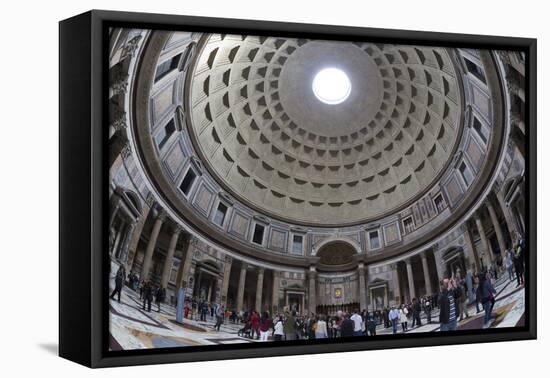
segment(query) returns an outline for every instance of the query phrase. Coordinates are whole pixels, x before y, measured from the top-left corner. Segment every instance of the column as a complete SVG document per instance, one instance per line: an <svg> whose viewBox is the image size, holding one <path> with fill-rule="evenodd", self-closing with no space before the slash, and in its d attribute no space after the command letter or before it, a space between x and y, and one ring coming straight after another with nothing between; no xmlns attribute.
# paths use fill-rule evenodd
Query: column
<svg viewBox="0 0 550 378"><path fill-rule="evenodd" d="M309 280L309 298L308 302L309 306L309 313L316 313L316 271L314 266L310 266L310 269L308 274Z"/></svg>
<svg viewBox="0 0 550 378"><path fill-rule="evenodd" d="M493 258L490 250L489 245L480 216L476 214L475 219L475 220L478 231L480 235L483 252L486 256L488 256L485 260L485 265L489 265L489 263L493 262Z"/></svg>
<svg viewBox="0 0 550 378"><path fill-rule="evenodd" d="M434 250L433 248L437 248L436 247L432 247L432 248L434 256L436 269L438 278L438 285L444 277L445 272L446 274L446 269L445 265L441 256L441 250Z"/></svg>
<svg viewBox="0 0 550 378"><path fill-rule="evenodd" d="M120 196L116 191L112 196L110 203L111 210L109 222L109 226L110 228L112 224L115 218L115 217L119 210L121 205L121 198Z"/></svg>
<svg viewBox="0 0 550 378"><path fill-rule="evenodd" d="M127 267L126 271L129 272L128 265L129 251L128 246L131 238L134 233L134 231L136 226L136 222L134 221L130 223L123 243L122 248L120 259L125 265Z"/></svg>
<svg viewBox="0 0 550 378"><path fill-rule="evenodd" d="M272 298L272 316L275 316L276 312L280 309L278 309L279 299L279 272L275 271L273 271L273 277Z"/></svg>
<svg viewBox="0 0 550 378"><path fill-rule="evenodd" d="M222 287L221 298L221 304L227 307L227 297L230 280L230 275L232 263L232 259L230 256L226 256L225 259Z"/></svg>
<svg viewBox="0 0 550 378"><path fill-rule="evenodd" d="M433 294L431 282L428 267L426 252L424 251L421 255L422 264L424 275L425 285L426 291L426 295L429 295Z"/></svg>
<svg viewBox="0 0 550 378"><path fill-rule="evenodd" d="M466 246L468 250L468 257L470 261L470 264L474 266L475 272L481 272L479 257L471 236L471 231L467 220L464 225L465 225L465 229L464 234Z"/></svg>
<svg viewBox="0 0 550 378"><path fill-rule="evenodd" d="M178 292L180 288L187 288L189 278L189 274L193 255L195 241L191 236L188 236L187 241L187 247L184 259L180 263L178 270L177 279L176 292Z"/></svg>
<svg viewBox="0 0 550 378"><path fill-rule="evenodd" d="M358 265L359 288L359 293L360 311L367 309L367 296L366 289L365 270L364 263L360 262Z"/></svg>
<svg viewBox="0 0 550 378"><path fill-rule="evenodd" d="M262 310L262 294L263 288L264 270L263 268L259 268L257 278L256 294L255 303L255 310L261 312Z"/></svg>
<svg viewBox="0 0 550 378"><path fill-rule="evenodd" d="M511 212L511 209L508 207L504 198L504 194L501 189L497 194L497 199L505 218L509 233L511 236L513 242L514 236L518 234L518 229L517 224Z"/></svg>
<svg viewBox="0 0 550 378"><path fill-rule="evenodd" d="M503 262L506 255L506 246L503 235L502 230L492 203L488 200L487 205L487 206L492 223L495 231L500 249L501 255L503 260Z"/></svg>
<svg viewBox="0 0 550 378"><path fill-rule="evenodd" d="M163 223L165 219L165 213L160 213L157 217L155 221L151 235L147 245L143 263L141 272L140 277L141 280L147 280L149 277L150 270L152 259L158 236L160 232Z"/></svg>
<svg viewBox="0 0 550 378"><path fill-rule="evenodd" d="M148 217L152 204L152 198L145 202L142 208L141 213L138 219L134 229L130 240L128 246L128 252L127 271L130 271L133 265L136 254L136 250L142 233L142 231Z"/></svg>
<svg viewBox="0 0 550 378"><path fill-rule="evenodd" d="M399 278L398 273L397 264L393 264L390 266L393 271L393 278L394 294L394 298L397 303L395 304L399 305L401 300L401 295Z"/></svg>
<svg viewBox="0 0 550 378"><path fill-rule="evenodd" d="M166 289L168 285L169 278L173 262L173 259L178 240L181 230L180 228L176 226L173 231L170 241L162 272L161 281L160 286Z"/></svg>
<svg viewBox="0 0 550 378"><path fill-rule="evenodd" d="M410 296L409 300L412 301L412 299L416 297L415 292L414 280L411 262L410 258L405 260L407 272L409 288L409 294Z"/></svg>
<svg viewBox="0 0 550 378"><path fill-rule="evenodd" d="M243 310L244 294L246 276L247 268L247 264L243 262L241 266L240 274L239 279L238 285L237 300L237 311L239 311Z"/></svg>

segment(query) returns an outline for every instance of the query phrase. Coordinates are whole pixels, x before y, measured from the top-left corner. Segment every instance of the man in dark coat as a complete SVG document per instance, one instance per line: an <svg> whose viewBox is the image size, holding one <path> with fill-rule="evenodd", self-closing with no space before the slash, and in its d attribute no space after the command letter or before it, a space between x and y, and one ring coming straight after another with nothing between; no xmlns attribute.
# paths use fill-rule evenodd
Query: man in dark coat
<svg viewBox="0 0 550 378"><path fill-rule="evenodd" d="M115 294L118 294L118 302L120 302L121 295L121 291L124 283L125 274L125 270L123 266L120 266L115 277L115 287L111 295L110 296L111 299L114 299Z"/></svg>
<svg viewBox="0 0 550 378"><path fill-rule="evenodd" d="M160 286L159 286L157 290L156 291L156 296L155 294L156 301L158 308L157 312L160 312L161 308L161 304L164 300L166 295L166 292L164 288Z"/></svg>
<svg viewBox="0 0 550 378"><path fill-rule="evenodd" d="M354 336L354 323L347 314L345 316L344 314L344 319L341 324L340 329L340 333L341 337L350 337Z"/></svg>
<svg viewBox="0 0 550 378"><path fill-rule="evenodd" d="M148 312L151 312L151 305L153 297L153 289L149 281L145 281L143 285L143 310L146 310L146 306Z"/></svg>
<svg viewBox="0 0 550 378"><path fill-rule="evenodd" d="M412 326L414 329L415 325L418 327L422 326L420 315L422 310L421 307L420 302L416 299L418 298L413 298L412 305L412 319L413 317Z"/></svg>

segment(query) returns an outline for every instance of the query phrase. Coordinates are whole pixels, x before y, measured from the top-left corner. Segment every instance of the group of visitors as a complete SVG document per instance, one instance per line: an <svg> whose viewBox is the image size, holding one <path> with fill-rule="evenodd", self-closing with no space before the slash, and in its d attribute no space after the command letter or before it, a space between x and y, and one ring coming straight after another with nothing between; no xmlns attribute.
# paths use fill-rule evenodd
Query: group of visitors
<svg viewBox="0 0 550 378"><path fill-rule="evenodd" d="M125 284L126 278L127 280L128 287L135 291L136 291L139 286L140 297L140 301L143 301L143 310L145 311L151 312L151 308L153 299L157 305L157 312L161 312L161 303L166 299L166 289L160 286L155 286L148 280L140 282L136 274L131 273L126 276L126 270L122 264L118 269L114 279L115 283L115 287L110 296L113 300L116 294L117 300L120 304L122 290Z"/></svg>

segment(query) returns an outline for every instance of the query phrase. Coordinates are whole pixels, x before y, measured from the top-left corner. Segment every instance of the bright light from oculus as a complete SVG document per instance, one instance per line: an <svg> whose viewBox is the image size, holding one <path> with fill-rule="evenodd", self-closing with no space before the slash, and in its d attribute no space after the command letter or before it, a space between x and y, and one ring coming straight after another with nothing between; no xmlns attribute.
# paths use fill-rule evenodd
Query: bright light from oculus
<svg viewBox="0 0 550 378"><path fill-rule="evenodd" d="M339 104L346 100L349 96L351 92L351 83L345 72L336 68L326 68L318 72L313 79L312 88L315 95L321 102L332 105Z"/></svg>

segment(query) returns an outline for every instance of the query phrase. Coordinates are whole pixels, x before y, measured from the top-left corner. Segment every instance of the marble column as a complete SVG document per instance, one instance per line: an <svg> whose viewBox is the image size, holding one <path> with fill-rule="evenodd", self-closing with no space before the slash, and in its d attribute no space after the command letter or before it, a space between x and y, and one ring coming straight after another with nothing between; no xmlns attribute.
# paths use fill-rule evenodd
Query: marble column
<svg viewBox="0 0 550 378"><path fill-rule="evenodd" d="M192 262L194 249L194 243L195 245L194 239L190 236L188 236L187 241L187 248L184 259L180 263L179 269L178 270L178 274L176 292L178 292L180 288L187 288L189 280L189 274Z"/></svg>
<svg viewBox="0 0 550 378"><path fill-rule="evenodd" d="M493 258L485 232L482 221L479 215L476 215L475 218L476 225L480 236L483 252L486 257L485 261L485 265L488 266L490 262L491 263L493 262Z"/></svg>
<svg viewBox="0 0 550 378"><path fill-rule="evenodd" d="M391 266L393 273L393 277L394 295L397 306L401 300L401 291L399 277L398 271L397 264L392 264Z"/></svg>
<svg viewBox="0 0 550 378"><path fill-rule="evenodd" d="M172 267L174 255L178 240L181 230L179 227L175 227L172 234L169 245L162 272L161 281L160 286L166 289L168 285L169 278Z"/></svg>
<svg viewBox="0 0 550 378"><path fill-rule="evenodd" d="M279 279L280 273L277 271L273 271L273 277L272 298L272 316L275 316L276 312L280 311L279 310L278 308L279 304Z"/></svg>
<svg viewBox="0 0 550 378"><path fill-rule="evenodd" d="M464 224L465 228L464 233L465 242L468 254L468 258L470 261L470 267L467 267L467 270L473 266L475 272L480 272L481 270L479 258L477 251L473 242L469 225L467 220Z"/></svg>
<svg viewBox="0 0 550 378"><path fill-rule="evenodd" d="M489 200L487 203L487 207L497 238L500 250L500 252L503 260L503 262L506 255L506 246L502 230L497 216L494 208L491 202Z"/></svg>
<svg viewBox="0 0 550 378"><path fill-rule="evenodd" d="M264 270L263 268L259 268L257 278L256 292L255 303L255 307L256 311L261 312L262 312L262 296L263 286L264 274Z"/></svg>
<svg viewBox="0 0 550 378"><path fill-rule="evenodd" d="M245 285L247 269L247 264L243 262L241 266L240 274L239 278L237 296L237 311L245 310L243 308L244 297Z"/></svg>
<svg viewBox="0 0 550 378"><path fill-rule="evenodd" d="M135 258L136 254L136 250L142 233L143 228L149 215L152 204L152 197L149 200L145 202L142 208L141 213L138 219L130 239L128 246L128 252L127 271L131 271Z"/></svg>
<svg viewBox="0 0 550 378"><path fill-rule="evenodd" d="M361 311L365 309L367 309L367 295L365 271L365 267L363 261L358 264L357 272L359 279L359 295L360 309Z"/></svg>
<svg viewBox="0 0 550 378"><path fill-rule="evenodd" d="M311 266L309 272L308 271L309 285L309 298L308 302L309 306L308 310L310 314L312 313L316 313L316 271L314 266Z"/></svg>
<svg viewBox="0 0 550 378"><path fill-rule="evenodd" d="M232 259L230 256L226 256L225 259L223 277L222 287L221 298L221 304L227 307L227 299L228 291L230 280L230 276L232 263Z"/></svg>
<svg viewBox="0 0 550 378"><path fill-rule="evenodd" d="M409 293L410 297L409 300L412 301L412 299L416 297L415 292L414 278L413 275L411 260L410 259L406 259L405 261L406 265L408 279L409 289Z"/></svg>
<svg viewBox="0 0 550 378"><path fill-rule="evenodd" d="M503 192L502 190L497 193L497 199L505 218L507 227L512 240L513 240L514 236L518 234L519 229L510 208L506 203Z"/></svg>
<svg viewBox="0 0 550 378"><path fill-rule="evenodd" d="M421 258L424 276L426 295L430 295L433 294L431 281L430 278L428 267L428 263L427 259L426 252L422 252L421 254Z"/></svg>
<svg viewBox="0 0 550 378"><path fill-rule="evenodd" d="M111 211L110 209L109 228L112 224L115 218L115 217L119 210L121 205L121 199L120 195L116 192L112 195L110 202Z"/></svg>
<svg viewBox="0 0 550 378"><path fill-rule="evenodd" d="M146 249L140 276L140 280L148 280L149 276L152 260L153 255L157 240L163 223L166 217L164 213L160 213L157 217L154 224Z"/></svg>

